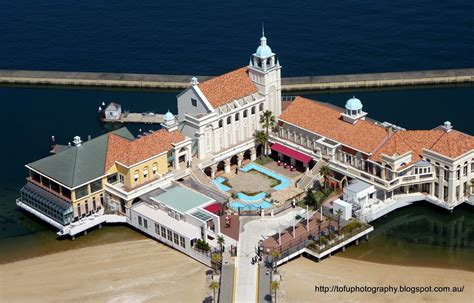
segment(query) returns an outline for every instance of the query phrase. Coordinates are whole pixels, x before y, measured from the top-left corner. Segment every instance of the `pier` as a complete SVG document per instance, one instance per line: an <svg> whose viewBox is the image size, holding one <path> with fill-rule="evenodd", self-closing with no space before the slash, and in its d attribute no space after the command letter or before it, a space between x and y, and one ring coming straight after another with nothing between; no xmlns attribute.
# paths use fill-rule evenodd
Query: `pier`
<svg viewBox="0 0 474 303"><path fill-rule="evenodd" d="M107 123L131 123L152 124L159 124L164 122L164 114L157 114L135 113L131 113L125 114L125 113L120 115L122 116L118 119L110 119L102 118L101 121Z"/></svg>
<svg viewBox="0 0 474 303"><path fill-rule="evenodd" d="M404 86L474 83L474 68L461 69L432 70L422 71L377 73L319 76L292 77L282 78L282 91L292 92L297 91L308 91L338 89L347 89ZM179 90L188 87L190 83L191 75L134 74L130 73L107 73L85 72L43 71L17 70L0 70L0 84L9 85L42 85L65 86L108 87L157 89L168 89ZM195 77L201 82L213 77L200 75Z"/></svg>

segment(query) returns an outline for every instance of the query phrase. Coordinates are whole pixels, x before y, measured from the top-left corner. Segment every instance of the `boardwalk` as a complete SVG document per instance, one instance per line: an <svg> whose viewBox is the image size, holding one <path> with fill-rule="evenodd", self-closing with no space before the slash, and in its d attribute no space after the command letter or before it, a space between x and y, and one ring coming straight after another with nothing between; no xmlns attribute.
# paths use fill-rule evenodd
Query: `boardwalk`
<svg viewBox="0 0 474 303"><path fill-rule="evenodd" d="M126 114L122 114L119 120L101 119L103 122L122 123L131 123L152 124L159 124L164 122L164 115L162 114L151 114L133 113L130 113Z"/></svg>
<svg viewBox="0 0 474 303"><path fill-rule="evenodd" d="M251 263L252 258L256 255L257 248L260 240L262 240L278 231L280 229L284 229L289 226L295 217L300 214L302 210L297 209L288 211L282 215L275 217L268 217L251 220L247 222L241 222L241 229L238 246L236 262L236 277L235 300L236 303L242 302L243 303L258 301L259 294L257 289L258 271L259 268L257 264L253 265Z"/></svg>
<svg viewBox="0 0 474 303"><path fill-rule="evenodd" d="M435 70L423 71L377 73L322 76L314 76L282 78L282 91L299 91L361 88L419 85L428 85L474 83L474 67L464 69ZM73 86L140 88L171 89L179 90L188 87L190 83L191 75L170 75L148 74L77 72L47 71L9 70L0 70L0 84L7 84ZM210 76L196 76L201 82L212 77Z"/></svg>

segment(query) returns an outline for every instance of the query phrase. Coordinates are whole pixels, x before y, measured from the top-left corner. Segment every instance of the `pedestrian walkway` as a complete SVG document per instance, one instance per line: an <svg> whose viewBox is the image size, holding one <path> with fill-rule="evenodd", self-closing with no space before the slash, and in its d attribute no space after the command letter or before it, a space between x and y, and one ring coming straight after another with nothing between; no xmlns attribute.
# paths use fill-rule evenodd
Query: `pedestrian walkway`
<svg viewBox="0 0 474 303"><path fill-rule="evenodd" d="M220 291L219 298L219 302L233 302L234 290L234 263L233 263L229 253L225 252L223 255L223 262L221 272Z"/></svg>
<svg viewBox="0 0 474 303"><path fill-rule="evenodd" d="M241 219L241 226L236 261L236 276L235 303L241 303L256 302L259 300L257 290L258 268L258 264L252 265L252 258L256 256L259 241L271 235L292 225L295 217L305 211L301 209L292 209L279 216L254 219L249 218L246 220Z"/></svg>

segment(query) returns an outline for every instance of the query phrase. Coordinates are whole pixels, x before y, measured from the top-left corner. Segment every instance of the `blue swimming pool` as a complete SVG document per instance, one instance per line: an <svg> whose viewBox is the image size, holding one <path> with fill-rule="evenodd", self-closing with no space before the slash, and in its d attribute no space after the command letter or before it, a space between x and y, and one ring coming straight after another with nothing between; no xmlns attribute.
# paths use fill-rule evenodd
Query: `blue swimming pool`
<svg viewBox="0 0 474 303"><path fill-rule="evenodd" d="M264 209L268 208L272 206L271 202L265 200L267 193L265 192L261 192L257 194L252 196L239 192L236 197L241 201L234 201L229 205L234 209L240 208L244 210L257 210L261 208ZM240 171L247 172L255 170L261 173L277 180L281 183L272 188L277 191L287 188L291 184L289 179L278 174L261 166L254 163L251 163L241 168L240 167ZM221 190L227 192L232 188L222 183L227 182L227 179L223 177L219 177L211 181Z"/></svg>
<svg viewBox="0 0 474 303"><path fill-rule="evenodd" d="M260 192L259 194L251 196L247 195L243 193L239 192L238 194L237 192L237 197L243 201L253 202L262 200L266 197L266 193L264 192Z"/></svg>
<svg viewBox="0 0 474 303"><path fill-rule="evenodd" d="M219 189L226 192L230 190L231 189L230 187L223 184L223 182L227 181L227 179L222 177L219 177L211 181L219 188Z"/></svg>
<svg viewBox="0 0 474 303"><path fill-rule="evenodd" d="M271 203L267 201L263 201L260 203L251 204L239 202L233 202L229 205L234 209L238 209L240 208L242 210L257 210L261 208L264 209L266 209L272 206L272 203Z"/></svg>

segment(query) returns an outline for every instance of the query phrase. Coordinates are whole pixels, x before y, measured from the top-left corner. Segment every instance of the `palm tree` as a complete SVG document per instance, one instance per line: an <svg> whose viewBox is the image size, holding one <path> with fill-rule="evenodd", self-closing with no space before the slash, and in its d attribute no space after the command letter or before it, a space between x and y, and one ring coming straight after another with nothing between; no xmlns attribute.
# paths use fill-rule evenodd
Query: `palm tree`
<svg viewBox="0 0 474 303"><path fill-rule="evenodd" d="M271 290L274 294L275 299L275 303L277 302L277 291L278 291L280 286L278 281L275 280L271 282Z"/></svg>
<svg viewBox="0 0 474 303"><path fill-rule="evenodd" d="M269 154L268 153L268 148L267 144L269 136L269 129L274 127L276 123L276 121L275 117L271 111L267 110L263 112L260 117L260 121L259 121L263 128L265 128L266 138L267 136L267 141L265 147L265 155Z"/></svg>
<svg viewBox="0 0 474 303"><path fill-rule="evenodd" d="M217 238L217 242L220 246L220 250L222 254L223 252L223 246L225 242L225 240L223 236L221 235L220 234Z"/></svg>
<svg viewBox="0 0 474 303"><path fill-rule="evenodd" d="M343 214L343 213L342 209L338 209L336 212L336 215L338 222L337 221L338 226L338 234L340 234L340 225L341 217Z"/></svg>
<svg viewBox="0 0 474 303"><path fill-rule="evenodd" d="M216 302L216 292L219 288L219 283L215 281L211 281L208 287L213 291L213 298L214 300L212 301Z"/></svg>
<svg viewBox="0 0 474 303"><path fill-rule="evenodd" d="M256 131L255 135L254 135L256 140L258 144L262 145L264 148L262 149L264 149L267 143L268 139L268 137L264 131ZM263 151L262 154L264 153Z"/></svg>
<svg viewBox="0 0 474 303"><path fill-rule="evenodd" d="M328 178L333 174L331 170L328 165L324 165L320 167L319 172L324 178L324 187L326 190Z"/></svg>
<svg viewBox="0 0 474 303"><path fill-rule="evenodd" d="M281 254L280 255L280 251L275 249L275 250L272 251L271 254L273 262L273 266L276 273L277 271L277 261L279 258Z"/></svg>
<svg viewBox="0 0 474 303"><path fill-rule="evenodd" d="M217 274L218 269L218 265L222 260L222 255L217 253L213 253L211 256L211 263L213 264L214 270Z"/></svg>

